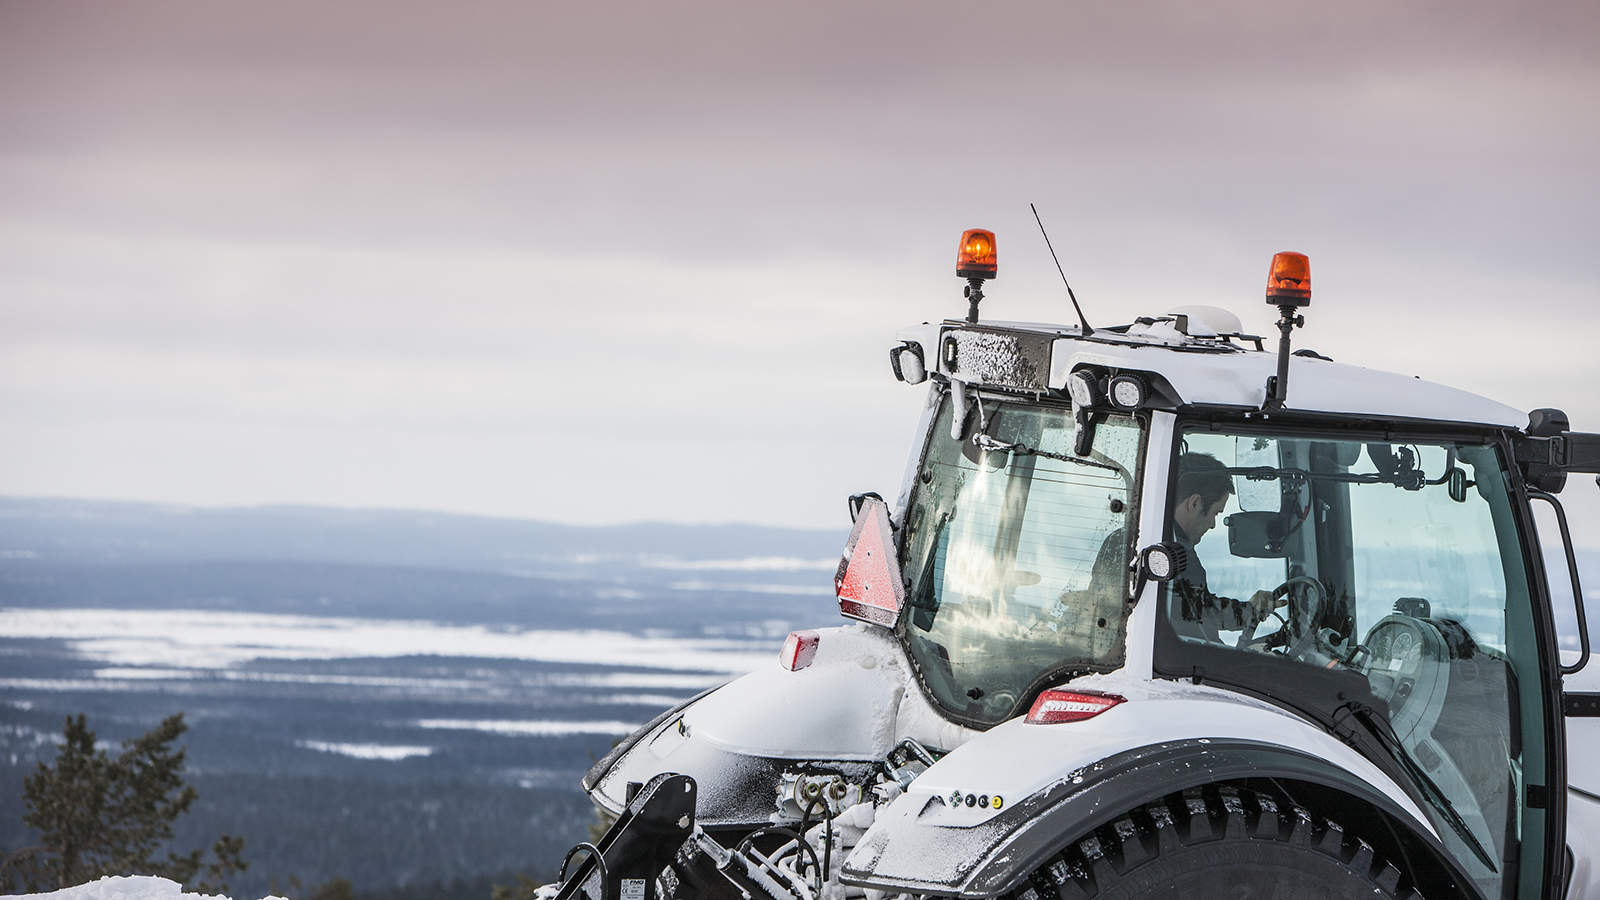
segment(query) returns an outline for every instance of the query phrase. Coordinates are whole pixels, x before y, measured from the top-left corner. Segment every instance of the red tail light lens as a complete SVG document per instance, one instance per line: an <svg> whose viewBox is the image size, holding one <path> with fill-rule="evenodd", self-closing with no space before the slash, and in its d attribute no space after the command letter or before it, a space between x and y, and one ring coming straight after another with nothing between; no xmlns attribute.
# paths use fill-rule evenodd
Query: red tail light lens
<svg viewBox="0 0 1600 900"><path fill-rule="evenodd" d="M1095 716L1119 704L1126 702L1126 698L1119 695L1090 691L1048 690L1039 695L1025 719L1028 724L1051 724L1081 721Z"/></svg>
<svg viewBox="0 0 1600 900"><path fill-rule="evenodd" d="M820 642L820 634L815 631L808 630L791 632L780 651L780 664L789 671L798 671L810 665L814 659Z"/></svg>

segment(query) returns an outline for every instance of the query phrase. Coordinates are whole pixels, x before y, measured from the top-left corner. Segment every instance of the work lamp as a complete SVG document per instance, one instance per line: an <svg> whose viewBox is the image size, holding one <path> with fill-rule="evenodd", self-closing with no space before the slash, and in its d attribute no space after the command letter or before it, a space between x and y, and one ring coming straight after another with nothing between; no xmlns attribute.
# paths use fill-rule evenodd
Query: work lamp
<svg viewBox="0 0 1600 900"><path fill-rule="evenodd" d="M1136 375L1122 374L1110 380L1108 393L1112 403L1121 409L1131 411L1141 408L1149 398L1149 385L1144 379Z"/></svg>
<svg viewBox="0 0 1600 900"><path fill-rule="evenodd" d="M1092 371L1080 369L1070 374L1067 380L1067 390L1074 407L1091 408L1098 405L1101 399L1101 394L1098 380Z"/></svg>

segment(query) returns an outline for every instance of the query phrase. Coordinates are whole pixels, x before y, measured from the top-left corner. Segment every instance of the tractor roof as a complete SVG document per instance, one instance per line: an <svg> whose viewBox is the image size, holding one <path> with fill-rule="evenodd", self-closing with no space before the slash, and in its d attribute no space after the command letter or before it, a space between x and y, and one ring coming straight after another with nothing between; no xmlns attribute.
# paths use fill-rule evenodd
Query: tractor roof
<svg viewBox="0 0 1600 900"><path fill-rule="evenodd" d="M901 342L918 346L927 370L974 385L1028 393L1064 389L1069 374L1083 366L1158 375L1178 404L1261 409L1265 401L1268 378L1277 372L1276 350L1257 349L1261 340L1249 335L1216 333L1197 317L1167 316L1109 329L1097 329L1086 339L1078 327L1035 323L950 321L924 324L900 331ZM1529 420L1523 411L1471 393L1407 376L1306 355L1290 357L1286 410L1372 416L1385 419L1435 420L1523 428ZM1239 321L1226 312L1187 308L1194 313L1212 315L1232 323Z"/></svg>

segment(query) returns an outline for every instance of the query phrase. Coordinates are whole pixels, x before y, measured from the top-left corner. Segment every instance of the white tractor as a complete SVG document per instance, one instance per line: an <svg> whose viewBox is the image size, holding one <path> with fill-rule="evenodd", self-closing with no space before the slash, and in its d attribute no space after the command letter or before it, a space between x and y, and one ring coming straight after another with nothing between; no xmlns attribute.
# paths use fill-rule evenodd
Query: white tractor
<svg viewBox="0 0 1600 900"><path fill-rule="evenodd" d="M971 302L968 317L904 329L890 354L895 377L927 390L926 408L898 498L851 497L855 525L835 580L845 626L792 633L773 664L673 708L618 745L583 780L595 803L619 817L602 841L573 849L551 894L566 900L827 900L931 897L1060 900L1162 896L1190 898L1345 897L1600 900L1600 665L1592 665L1576 567L1558 493L1571 473L1600 473L1600 435L1573 433L1559 410L1521 411L1469 393L1289 348L1310 297L1309 262L1299 253L1274 257L1266 299L1281 312L1276 353L1225 310L1192 306L1111 328L977 321L984 282L996 275L992 232L964 234L957 268Z"/></svg>

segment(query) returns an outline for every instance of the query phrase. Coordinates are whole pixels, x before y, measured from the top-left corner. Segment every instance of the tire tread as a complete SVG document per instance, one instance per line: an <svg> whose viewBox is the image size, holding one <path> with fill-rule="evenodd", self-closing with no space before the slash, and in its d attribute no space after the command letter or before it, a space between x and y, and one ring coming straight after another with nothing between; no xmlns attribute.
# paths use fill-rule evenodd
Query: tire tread
<svg viewBox="0 0 1600 900"><path fill-rule="evenodd" d="M1317 853L1341 864L1372 888L1374 897L1392 900L1423 900L1397 867L1378 856L1371 845L1333 821L1259 791L1223 785L1212 785L1171 794L1131 811L1073 843L1030 876L1009 900L1093 900L1115 883L1144 866L1188 847L1219 841L1269 841Z"/></svg>

